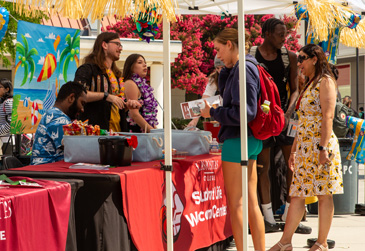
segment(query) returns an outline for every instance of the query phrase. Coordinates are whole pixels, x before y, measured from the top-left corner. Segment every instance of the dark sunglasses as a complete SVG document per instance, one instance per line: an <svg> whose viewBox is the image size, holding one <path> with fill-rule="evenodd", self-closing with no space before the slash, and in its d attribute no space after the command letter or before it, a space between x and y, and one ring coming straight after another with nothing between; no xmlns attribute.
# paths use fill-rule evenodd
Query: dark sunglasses
<svg viewBox="0 0 365 251"><path fill-rule="evenodd" d="M297 60L300 64L301 63L306 60L310 58L309 56L302 55L298 55Z"/></svg>

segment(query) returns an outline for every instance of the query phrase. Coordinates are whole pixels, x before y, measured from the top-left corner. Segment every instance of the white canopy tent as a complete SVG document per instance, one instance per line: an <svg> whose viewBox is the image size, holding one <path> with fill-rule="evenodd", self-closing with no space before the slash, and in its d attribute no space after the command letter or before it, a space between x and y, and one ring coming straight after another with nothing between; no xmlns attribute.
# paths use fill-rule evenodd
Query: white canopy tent
<svg viewBox="0 0 365 251"><path fill-rule="evenodd" d="M161 4L166 3L177 3L176 14L215 14L238 15L239 45L245 44L244 37L244 14L294 14L293 4L298 2L304 4L305 0L292 1L290 0L158 0ZM37 0L33 1L25 0L14 0L14 2L32 6L33 7L54 8L65 16L72 18L80 18L83 16L88 16L92 12L98 12L92 16L101 19L104 12L105 15L126 14L129 10L134 1L126 0L103 0L96 3L103 9L97 10L92 1L84 0ZM171 17L170 13L164 13L163 32L164 42L164 109L165 147L165 165L168 169L172 166L171 143L171 84L170 61L170 25L166 18L167 14ZM245 60L244 46L239 46L239 57L240 63L239 67L240 89L241 133L241 138L245 139L247 134L246 101ZM173 250L172 211L172 196L171 171L166 171L166 180L167 236L167 250ZM242 173L243 185L242 189L243 193L243 202L244 208L243 217L244 221L243 226L247 226L247 171L245 167ZM359 12L365 11L365 0L347 0L349 5L354 11ZM243 166L247 167L247 144L245 140L241 140L241 156ZM248 228L244 227L244 246L244 250L248 250ZM341 4L345 1L335 0ZM86 3L88 8L85 7Z"/></svg>

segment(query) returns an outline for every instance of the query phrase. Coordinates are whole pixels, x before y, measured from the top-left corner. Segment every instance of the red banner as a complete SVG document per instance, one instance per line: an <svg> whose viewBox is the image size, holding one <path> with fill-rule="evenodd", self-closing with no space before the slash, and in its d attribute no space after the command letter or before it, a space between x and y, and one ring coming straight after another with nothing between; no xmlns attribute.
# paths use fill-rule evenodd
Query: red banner
<svg viewBox="0 0 365 251"><path fill-rule="evenodd" d="M37 180L36 182L42 185L43 188L20 187L0 188L0 251L26 250L30 251L35 250L40 251L44 250L61 251L65 250L70 209L71 191L70 184L63 182ZM12 177L12 180L19 180L20 178ZM26 178L27 181L32 179Z"/></svg>
<svg viewBox="0 0 365 251"><path fill-rule="evenodd" d="M173 160L173 216L174 250L180 251L194 250L208 246L232 236L230 221L225 194L223 177L220 156L204 155L190 156L181 160ZM141 251L148 250L166 250L166 228L164 195L165 183L164 172L160 170L160 164L158 160L151 162L133 162L131 166L112 168L108 171L94 170L68 169L71 163L60 162L35 166L31 166L15 169L19 170L94 173L114 173L120 175L123 200L123 210L131 237L137 249Z"/></svg>
<svg viewBox="0 0 365 251"><path fill-rule="evenodd" d="M179 161L174 161L173 169L173 216L174 250L180 251L195 250L204 247L210 246L215 243L226 239L232 235L224 187L223 173L222 173L220 156L202 155L198 156L191 156ZM163 203L164 185L163 172L157 169L150 169L142 172L127 171L121 178L124 210L131 236L136 247L139 251L148 250L161 250L166 249L166 234L165 203Z"/></svg>

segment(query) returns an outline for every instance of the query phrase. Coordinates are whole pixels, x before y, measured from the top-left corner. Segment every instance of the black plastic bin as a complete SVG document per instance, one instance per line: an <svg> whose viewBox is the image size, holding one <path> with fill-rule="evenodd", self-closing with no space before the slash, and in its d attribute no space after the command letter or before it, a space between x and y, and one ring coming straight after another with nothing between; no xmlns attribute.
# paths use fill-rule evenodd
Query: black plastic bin
<svg viewBox="0 0 365 251"><path fill-rule="evenodd" d="M337 140L339 140L341 156L342 168L343 177L344 193L342 194L336 194L333 196L335 209L334 212L336 214L353 214L355 210L355 206L358 200L358 165L355 161L351 160L347 160L346 158L348 154L351 149L353 139L349 138L341 138Z"/></svg>
<svg viewBox="0 0 365 251"><path fill-rule="evenodd" d="M132 147L129 146L126 138L119 138L121 137L111 138L102 137L98 139L99 143L100 159L101 164L115 166L127 166L131 165L132 157Z"/></svg>

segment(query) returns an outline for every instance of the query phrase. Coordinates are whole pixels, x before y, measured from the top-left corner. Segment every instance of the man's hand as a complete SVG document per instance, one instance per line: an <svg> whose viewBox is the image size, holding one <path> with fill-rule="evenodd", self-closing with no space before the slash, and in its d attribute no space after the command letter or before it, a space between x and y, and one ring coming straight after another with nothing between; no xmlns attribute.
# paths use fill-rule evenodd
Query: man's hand
<svg viewBox="0 0 365 251"><path fill-rule="evenodd" d="M285 123L282 131L285 131L287 128L290 120L291 114L287 112L287 113L284 114Z"/></svg>
<svg viewBox="0 0 365 251"><path fill-rule="evenodd" d="M125 103L123 99L115 95L109 94L106 100L107 101L114 104L120 109L124 109L125 105Z"/></svg>
<svg viewBox="0 0 365 251"><path fill-rule="evenodd" d="M205 118L210 118L210 109L211 107L206 100L204 100L205 103L205 107L199 111L201 111L201 116Z"/></svg>
<svg viewBox="0 0 365 251"><path fill-rule="evenodd" d="M130 109L140 109L142 105L141 104L138 100L129 100L125 103L127 108Z"/></svg>

